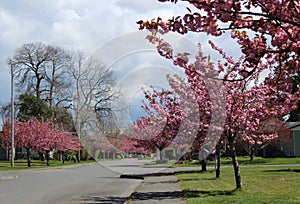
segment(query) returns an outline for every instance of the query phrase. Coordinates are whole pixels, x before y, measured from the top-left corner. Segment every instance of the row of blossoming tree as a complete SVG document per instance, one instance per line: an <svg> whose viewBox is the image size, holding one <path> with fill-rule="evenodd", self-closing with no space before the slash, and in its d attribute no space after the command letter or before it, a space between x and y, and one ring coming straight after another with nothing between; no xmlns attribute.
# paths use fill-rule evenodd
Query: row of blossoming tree
<svg viewBox="0 0 300 204"><path fill-rule="evenodd" d="M31 165L31 161L30 159L32 150L39 153L46 153L47 165L49 165L49 155L50 151L59 151L64 152L72 150L80 151L80 143L77 137L76 137L70 132L64 131L61 125L53 123L52 121L44 121L43 119L40 121L35 118L32 118L27 121L16 121L14 127L14 140L15 148L22 148L26 149L27 163L28 167L32 166ZM7 121L3 126L3 130L0 135L1 143L5 149L10 150L11 148L11 121Z"/></svg>
<svg viewBox="0 0 300 204"><path fill-rule="evenodd" d="M292 83L290 79L299 69L300 35L299 2L294 0L284 0L280 1L266 0L181 0L191 5L184 16L179 16L166 20L159 18L153 20L139 21L140 29L146 29L151 32L147 39L157 46L158 54L172 61L176 65L184 69L188 85L195 93L191 101L200 108L195 109L201 117L198 130L195 136L197 141L204 141L199 143L197 149L203 144L207 138L212 138L212 143L217 144L213 137L208 137L209 129L218 129L221 124L215 125L217 118L224 121L222 133L219 138L227 141L232 158L237 189L242 187L242 183L236 150L236 142L241 140L251 144L268 142L282 136L279 130L262 127L275 118L282 117L296 108L300 97L299 90L292 92ZM214 64L202 54L201 46L195 61L191 62L188 53L174 53L172 45L165 41L159 36L169 32L176 32L183 35L189 32L204 33L216 37L224 36L229 32L232 39L236 41L241 51L241 57L237 60L227 55L225 51L217 46L213 41L209 41L211 48L220 54L221 60ZM182 86L176 86L173 93L182 93ZM178 3L180 0L158 0L162 2ZM213 83L218 84L221 91L213 90ZM149 100L157 106L155 101L156 95ZM219 106L224 106L225 114ZM167 119L173 118L170 113ZM176 121L181 123L182 118ZM283 137L288 137L285 132ZM181 109L181 113L186 112ZM206 119L211 120L206 123ZM217 98L218 102L214 102Z"/></svg>

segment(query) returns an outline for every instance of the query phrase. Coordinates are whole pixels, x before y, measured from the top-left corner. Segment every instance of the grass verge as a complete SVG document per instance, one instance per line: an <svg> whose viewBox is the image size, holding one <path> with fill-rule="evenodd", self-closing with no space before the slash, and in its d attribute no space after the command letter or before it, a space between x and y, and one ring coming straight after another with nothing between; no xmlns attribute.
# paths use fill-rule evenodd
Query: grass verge
<svg viewBox="0 0 300 204"><path fill-rule="evenodd" d="M180 186L183 191L185 198L189 204L204 203L234 203L253 204L286 203L284 204L293 203L300 203L300 166L257 166L245 165L240 167L243 185L242 190L235 190L235 183L233 169L232 167L224 168L221 169L221 178L217 179L215 177L215 171L211 170L206 172L194 171L177 172L176 176L177 176Z"/></svg>
<svg viewBox="0 0 300 204"><path fill-rule="evenodd" d="M14 167L9 166L11 165L10 161L0 161L0 171L11 170L31 169L36 168L42 168L55 167L71 165L78 164L80 163L75 163L72 161L65 161L65 163L63 165L61 161L55 160L50 160L50 166L48 166L46 165L46 161L35 160L31 160L31 167L27 167L27 160L23 159L18 159L20 160L15 160L14 165ZM92 160L89 160L85 161L81 161L80 164L88 163L93 162Z"/></svg>
<svg viewBox="0 0 300 204"><path fill-rule="evenodd" d="M238 160L240 165L257 165L261 164L265 165L284 164L300 164L300 157L290 158L269 158L255 157L253 161L250 161L249 157L239 157ZM200 162L197 160L187 160L180 164L172 164L175 166L199 166ZM231 158L222 158L221 161L221 165L232 165L232 161ZM214 166L216 162L207 160L207 165L210 166Z"/></svg>

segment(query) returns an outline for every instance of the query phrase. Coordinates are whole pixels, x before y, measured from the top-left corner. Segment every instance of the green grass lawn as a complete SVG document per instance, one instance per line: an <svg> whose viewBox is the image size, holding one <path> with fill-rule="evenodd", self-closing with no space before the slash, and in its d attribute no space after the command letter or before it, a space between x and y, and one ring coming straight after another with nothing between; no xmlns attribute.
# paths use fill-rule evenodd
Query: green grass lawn
<svg viewBox="0 0 300 204"><path fill-rule="evenodd" d="M65 161L65 162L63 165L61 161L55 160L50 160L50 166L46 166L46 161L35 160L31 160L31 167L27 167L27 160L25 159L17 159L19 160L15 160L15 166L13 167L9 166L11 165L10 161L0 161L0 171L7 170L16 170L25 169L40 168L53 167L57 167L61 166L79 164L72 161ZM93 161L89 160L87 161L82 161L79 163L88 163Z"/></svg>
<svg viewBox="0 0 300 204"><path fill-rule="evenodd" d="M266 165L283 164L300 164L300 157L290 158L269 158L255 157L253 161L250 161L249 157L239 157L238 160L240 165L257 165L262 164ZM187 160L180 164L174 164L174 161L173 164L175 166L199 166L200 164L200 162L196 160ZM232 161L231 158L222 158L221 161L222 165L232 165ZM214 166L215 164L215 162L213 161L209 161L208 159L207 164L209 166Z"/></svg>
<svg viewBox="0 0 300 204"><path fill-rule="evenodd" d="M223 203L260 204L277 204L300 203L300 166L255 166L244 163L240 167L243 186L242 190L235 190L234 170L231 166L221 168L221 178L215 179L215 170L210 170L206 172L194 171L178 172L177 176L180 186L183 191L188 204L209 203ZM283 159L282 158L270 159L265 160L261 158L258 163L265 164L278 164L278 162L282 164L299 163L299 158Z"/></svg>
<svg viewBox="0 0 300 204"><path fill-rule="evenodd" d="M290 158L269 158L255 157L253 161L250 161L249 157L239 157L238 160L240 165L246 165L267 164L265 165L271 164L269 165L278 164L300 164L300 157ZM232 163L231 158L222 158L222 164L225 165L231 165ZM210 162L210 164L214 163L215 162Z"/></svg>

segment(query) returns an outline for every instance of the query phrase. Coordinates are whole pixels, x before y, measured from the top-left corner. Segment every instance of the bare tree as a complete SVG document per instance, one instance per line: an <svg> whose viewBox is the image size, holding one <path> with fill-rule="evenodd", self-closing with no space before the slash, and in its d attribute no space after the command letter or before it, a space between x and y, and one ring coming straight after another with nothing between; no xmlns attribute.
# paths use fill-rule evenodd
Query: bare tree
<svg viewBox="0 0 300 204"><path fill-rule="evenodd" d="M69 90L71 86L71 79L69 75L67 67L69 67L71 62L71 58L66 52L66 51L58 47L52 47L52 45L49 49L50 55L50 60L47 66L47 68L45 74L45 78L48 83L45 84L45 88L44 88L50 108L52 108L54 104L55 106L59 105L64 102L71 102L72 97Z"/></svg>
<svg viewBox="0 0 300 204"><path fill-rule="evenodd" d="M7 63L9 66L13 66L16 83L17 90L21 93L28 92L34 94L38 98L48 101L51 108L55 99L58 102L62 100L60 93L65 91L60 90L66 88L70 85L67 80L66 73L66 67L69 65L70 59L67 53L62 49L58 47L54 47L40 42L38 43L28 43L23 45L17 49L12 57L7 59ZM54 99L55 92L57 97L58 98Z"/></svg>
<svg viewBox="0 0 300 204"><path fill-rule="evenodd" d="M89 131L102 132L103 125L105 120L107 120L107 116L112 114L114 110L111 105L111 102L116 101L119 97L119 92L115 90L114 85L113 72L106 67L106 66L102 64L96 59L91 58L87 59L84 58L83 53L78 51L78 52L74 54L72 64L70 67L70 75L73 81L73 103L75 123L77 134L80 139L83 133ZM77 159L80 161L80 152Z"/></svg>
<svg viewBox="0 0 300 204"><path fill-rule="evenodd" d="M9 103L5 103L7 104L1 104L0 107L0 111L1 117L3 124L9 117L10 119L11 113L11 104Z"/></svg>

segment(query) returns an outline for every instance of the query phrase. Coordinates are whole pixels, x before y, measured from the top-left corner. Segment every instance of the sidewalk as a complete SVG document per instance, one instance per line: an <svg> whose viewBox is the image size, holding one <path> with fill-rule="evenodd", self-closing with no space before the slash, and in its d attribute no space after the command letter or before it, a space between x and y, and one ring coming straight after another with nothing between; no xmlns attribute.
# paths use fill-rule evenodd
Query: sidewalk
<svg viewBox="0 0 300 204"><path fill-rule="evenodd" d="M154 203L173 204L187 204L183 197L183 194L180 188L175 175L174 172L166 172L164 173L157 173L146 175L142 182L137 188L135 192L131 194L132 201L129 203L134 204L150 204Z"/></svg>

